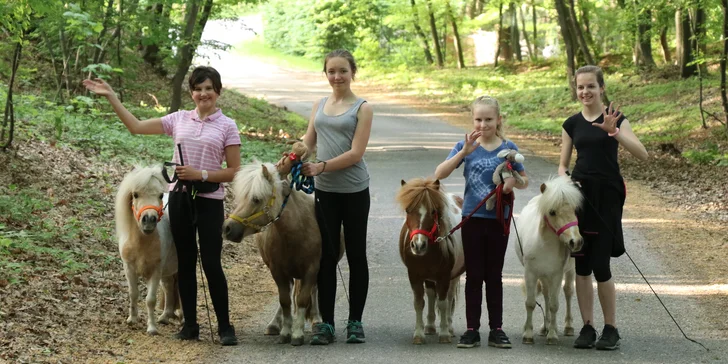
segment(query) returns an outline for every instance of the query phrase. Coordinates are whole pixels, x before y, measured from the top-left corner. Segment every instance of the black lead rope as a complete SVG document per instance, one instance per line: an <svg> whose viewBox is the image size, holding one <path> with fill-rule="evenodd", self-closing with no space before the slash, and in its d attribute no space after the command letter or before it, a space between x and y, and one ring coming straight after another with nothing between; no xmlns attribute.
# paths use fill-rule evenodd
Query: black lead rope
<svg viewBox="0 0 728 364"><path fill-rule="evenodd" d="M652 292L684 337L686 339L703 347L706 351L710 351L706 346L699 342L687 336L687 335L659 296L641 270L631 256L630 256L625 247L625 253L644 281L645 281ZM599 212L594 206L588 198L584 198L592 209L595 215L598 216L607 231L614 237L617 235L611 229ZM571 178L571 175L567 170L565 174ZM581 189L582 187L579 182L575 184Z"/></svg>

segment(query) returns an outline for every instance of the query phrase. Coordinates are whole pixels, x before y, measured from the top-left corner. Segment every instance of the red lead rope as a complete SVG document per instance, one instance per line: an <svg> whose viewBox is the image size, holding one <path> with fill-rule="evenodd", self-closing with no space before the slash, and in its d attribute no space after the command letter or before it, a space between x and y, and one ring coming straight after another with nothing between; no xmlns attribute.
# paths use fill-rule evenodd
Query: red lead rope
<svg viewBox="0 0 728 364"><path fill-rule="evenodd" d="M514 198L512 193L504 195L502 191L503 184L500 184L486 196L482 200L473 210L473 211L458 224L454 227L444 236L437 239L438 240L446 239L465 224L472 216L477 211L484 205L489 198L495 194L497 199L496 208L497 209L496 216L499 221L504 225L504 232L509 230L510 222L510 218L512 215L512 209ZM509 214L508 219L504 221L503 211L504 203L511 207Z"/></svg>

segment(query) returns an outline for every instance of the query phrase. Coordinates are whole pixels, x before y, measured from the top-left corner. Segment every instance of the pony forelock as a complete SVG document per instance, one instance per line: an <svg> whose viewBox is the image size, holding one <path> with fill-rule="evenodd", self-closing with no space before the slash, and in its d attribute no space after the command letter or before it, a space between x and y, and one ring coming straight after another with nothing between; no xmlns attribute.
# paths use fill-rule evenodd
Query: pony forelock
<svg viewBox="0 0 728 364"><path fill-rule="evenodd" d="M565 205L577 210L582 207L583 197L578 187L566 176L557 176L559 177L552 178L545 182L546 187L544 190L538 203L538 209L540 214L545 215L551 210Z"/></svg>

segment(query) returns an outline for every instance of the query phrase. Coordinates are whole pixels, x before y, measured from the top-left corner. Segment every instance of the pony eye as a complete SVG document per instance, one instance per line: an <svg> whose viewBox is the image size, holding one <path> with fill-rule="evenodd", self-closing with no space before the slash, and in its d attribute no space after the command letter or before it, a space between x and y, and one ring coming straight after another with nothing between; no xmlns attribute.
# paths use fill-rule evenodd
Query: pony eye
<svg viewBox="0 0 728 364"><path fill-rule="evenodd" d="M163 199L163 194L160 194L159 197L160 200Z"/></svg>
<svg viewBox="0 0 728 364"><path fill-rule="evenodd" d="M556 216L556 214L555 210L550 210L549 213L550 216Z"/></svg>
<svg viewBox="0 0 728 364"><path fill-rule="evenodd" d="M139 197L138 194L139 193L134 192L133 194L133 198L135 198L135 199Z"/></svg>
<svg viewBox="0 0 728 364"><path fill-rule="evenodd" d="M258 204L260 203L260 199L258 198L253 198L252 201L254 204Z"/></svg>

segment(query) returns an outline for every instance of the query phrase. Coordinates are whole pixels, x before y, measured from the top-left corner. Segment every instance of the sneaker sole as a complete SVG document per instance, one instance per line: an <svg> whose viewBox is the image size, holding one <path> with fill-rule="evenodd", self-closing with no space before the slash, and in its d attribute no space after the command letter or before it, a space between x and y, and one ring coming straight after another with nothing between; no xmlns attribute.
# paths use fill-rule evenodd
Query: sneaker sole
<svg viewBox="0 0 728 364"><path fill-rule="evenodd" d="M488 346L492 347L509 349L512 348L512 344L497 344L493 342L489 342L488 345Z"/></svg>
<svg viewBox="0 0 728 364"><path fill-rule="evenodd" d="M459 343L457 344L457 348L471 348L480 346L480 342L476 342L472 344L463 344Z"/></svg>
<svg viewBox="0 0 728 364"><path fill-rule="evenodd" d="M359 338L354 335L351 335L346 341L346 343L357 344L366 342L365 338Z"/></svg>
<svg viewBox="0 0 728 364"><path fill-rule="evenodd" d="M574 344L573 347L579 349L591 349L595 347L595 345L593 342L592 344L586 345L580 345Z"/></svg>
<svg viewBox="0 0 728 364"><path fill-rule="evenodd" d="M599 350L605 350L607 351L611 350L615 350L619 348L620 347L620 343L618 342L613 346L596 346L596 349Z"/></svg>

